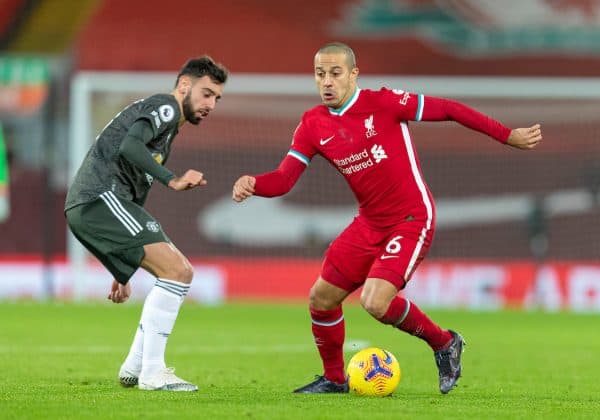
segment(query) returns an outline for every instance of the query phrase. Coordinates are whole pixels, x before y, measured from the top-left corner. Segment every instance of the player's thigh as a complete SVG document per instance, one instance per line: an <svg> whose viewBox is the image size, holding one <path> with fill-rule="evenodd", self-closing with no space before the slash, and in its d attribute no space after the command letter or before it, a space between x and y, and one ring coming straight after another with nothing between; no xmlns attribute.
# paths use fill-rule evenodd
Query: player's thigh
<svg viewBox="0 0 600 420"><path fill-rule="evenodd" d="M373 238L373 232L363 223L355 219L331 244L326 252L321 274L326 281L346 291L351 292L361 286L365 281L378 250L376 242Z"/></svg>
<svg viewBox="0 0 600 420"><path fill-rule="evenodd" d="M403 224L394 229L390 232L382 243L380 249L368 274L368 278L384 279L391 283L399 290L403 289L420 263L426 255L430 247L433 236L433 229L428 228L424 225L416 224Z"/></svg>
<svg viewBox="0 0 600 420"><path fill-rule="evenodd" d="M134 203L119 199L114 195L107 199L100 199L78 206L67 211L66 215L68 224L74 234L86 248L100 260L119 282L125 284L139 267L144 256L144 246L151 243L169 242L160 225L152 216L141 207Z"/></svg>

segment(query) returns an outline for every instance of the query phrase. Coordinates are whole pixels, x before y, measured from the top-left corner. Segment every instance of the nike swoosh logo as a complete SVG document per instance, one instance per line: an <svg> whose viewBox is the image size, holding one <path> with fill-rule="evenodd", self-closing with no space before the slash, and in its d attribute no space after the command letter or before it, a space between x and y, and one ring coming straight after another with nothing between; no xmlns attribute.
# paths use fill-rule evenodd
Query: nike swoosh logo
<svg viewBox="0 0 600 420"><path fill-rule="evenodd" d="M321 139L320 141L320 145L322 145L322 146L326 144L336 136L334 135L331 136L325 139Z"/></svg>
<svg viewBox="0 0 600 420"><path fill-rule="evenodd" d="M379 258L383 260L391 258L399 258L399 256L389 255L383 255Z"/></svg>

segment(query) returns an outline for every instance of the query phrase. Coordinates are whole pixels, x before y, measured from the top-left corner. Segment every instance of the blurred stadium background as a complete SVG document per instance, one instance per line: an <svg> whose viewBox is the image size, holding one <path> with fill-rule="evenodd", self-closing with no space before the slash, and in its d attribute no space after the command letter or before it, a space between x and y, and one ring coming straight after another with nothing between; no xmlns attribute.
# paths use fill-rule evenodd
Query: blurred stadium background
<svg viewBox="0 0 600 420"><path fill-rule="evenodd" d="M425 176L437 202L439 219L433 247L405 292L422 305L433 307L495 309L508 307L600 311L599 141L600 127L600 2L575 0L489 1L341 0L323 1L226 0L218 2L135 0L0 0L0 116L8 171L0 180L0 298L83 299L103 297L111 279L108 273L84 255L68 235L62 211L69 178L95 135L120 109L135 99L171 89L177 70L191 56L207 53L231 69L231 80L215 113L199 127L185 127L177 139L168 166L176 172L195 167L205 172L210 184L203 190L179 195L157 185L147 205L177 245L197 267L191 299L212 304L231 299L303 299L318 274L323 250L355 212L353 199L341 176L319 157L286 198L269 200L255 198L238 207L229 199L232 184L239 175L273 169L288 149L292 133L303 112L320 101L311 82L312 57L318 46L333 39L349 43L357 54L363 87L385 86L458 99L516 127L541 122L545 140L534 153L514 151L452 123L411 125ZM133 289L139 298L152 283L140 273Z"/></svg>

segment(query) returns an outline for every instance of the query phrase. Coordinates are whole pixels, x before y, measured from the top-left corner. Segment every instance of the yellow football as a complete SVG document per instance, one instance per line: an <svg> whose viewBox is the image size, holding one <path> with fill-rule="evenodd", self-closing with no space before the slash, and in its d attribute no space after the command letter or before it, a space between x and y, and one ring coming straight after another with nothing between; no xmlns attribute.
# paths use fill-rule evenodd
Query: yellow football
<svg viewBox="0 0 600 420"><path fill-rule="evenodd" d="M401 378L401 371L399 363L393 354L388 351L374 347L370 347L362 350L356 353L349 361L346 372L348 380L350 392L360 395L371 396L387 396L391 394L396 390Z"/></svg>

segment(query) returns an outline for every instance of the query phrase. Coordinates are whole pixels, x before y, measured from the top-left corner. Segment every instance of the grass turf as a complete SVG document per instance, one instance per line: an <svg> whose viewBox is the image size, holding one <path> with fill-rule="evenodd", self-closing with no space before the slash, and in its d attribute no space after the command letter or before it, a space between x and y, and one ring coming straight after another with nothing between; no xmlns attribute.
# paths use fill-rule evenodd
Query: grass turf
<svg viewBox="0 0 600 420"><path fill-rule="evenodd" d="M457 388L447 395L441 395L437 388L437 372L431 352L423 341L373 321L359 306L345 306L347 348L346 360L365 343L385 348L396 354L402 369L402 379L396 394L386 398L368 398L351 395L295 395L291 390L312 380L314 374L321 373L320 361L313 344L306 304L238 303L215 307L184 304L168 346L166 364L176 367L178 375L199 385L198 393L149 392L120 388L116 379L118 368L128 350L141 310L140 304L111 305L106 304L13 303L0 303L0 357L2 369L0 380L0 418L168 418L333 419L450 418L597 418L600 411L600 367L596 357L600 352L599 315L560 313L429 311L431 317L445 327L454 328L465 336L467 344L463 359L463 375Z"/></svg>

